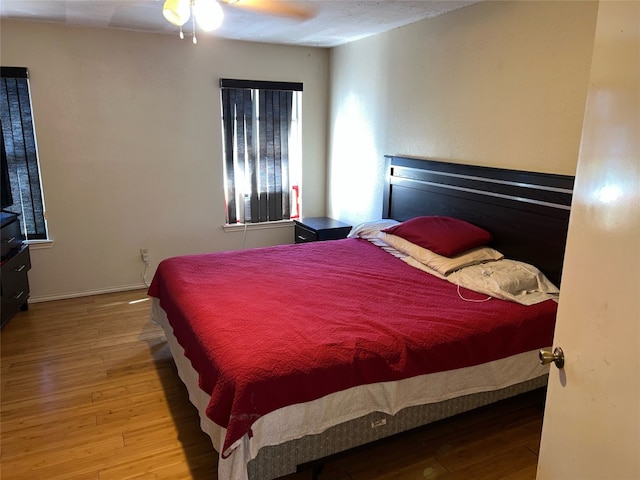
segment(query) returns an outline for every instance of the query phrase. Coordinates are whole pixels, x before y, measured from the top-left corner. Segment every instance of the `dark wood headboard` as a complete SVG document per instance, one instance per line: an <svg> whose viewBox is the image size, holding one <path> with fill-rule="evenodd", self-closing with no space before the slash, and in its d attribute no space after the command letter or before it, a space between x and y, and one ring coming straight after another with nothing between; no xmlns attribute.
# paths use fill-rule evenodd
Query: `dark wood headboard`
<svg viewBox="0 0 640 480"><path fill-rule="evenodd" d="M458 164L415 158L395 156L385 156L388 164L383 207L383 217L401 221L421 215L441 215L455 217L469 222L488 230L494 237L491 246L503 253L505 257L526 262L536 266L556 285L560 283L567 233L574 177L567 176Z"/></svg>

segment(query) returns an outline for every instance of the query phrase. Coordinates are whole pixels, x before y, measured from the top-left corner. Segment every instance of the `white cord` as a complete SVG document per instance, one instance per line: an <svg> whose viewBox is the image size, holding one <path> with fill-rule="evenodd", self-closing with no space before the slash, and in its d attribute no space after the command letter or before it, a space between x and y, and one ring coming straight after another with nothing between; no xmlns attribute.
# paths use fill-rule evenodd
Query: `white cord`
<svg viewBox="0 0 640 480"><path fill-rule="evenodd" d="M246 239L247 231L247 224L245 221L244 225L243 236L242 246L242 250L246 249L245 248Z"/></svg>
<svg viewBox="0 0 640 480"><path fill-rule="evenodd" d="M490 300L494 297L488 296L487 298L483 299L472 299L466 298L461 294L460 287L459 279L456 278L458 296L463 300L469 302L478 303L482 303Z"/></svg>
<svg viewBox="0 0 640 480"><path fill-rule="evenodd" d="M147 262L143 263L145 264L144 270L141 276L144 283L147 288L151 287L147 280L146 277L147 272L148 264Z"/></svg>

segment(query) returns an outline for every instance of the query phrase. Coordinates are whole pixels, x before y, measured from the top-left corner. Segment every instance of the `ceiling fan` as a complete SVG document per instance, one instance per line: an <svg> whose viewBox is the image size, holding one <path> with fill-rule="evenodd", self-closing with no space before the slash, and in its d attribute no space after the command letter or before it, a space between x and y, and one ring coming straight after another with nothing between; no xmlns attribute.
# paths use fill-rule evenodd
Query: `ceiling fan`
<svg viewBox="0 0 640 480"><path fill-rule="evenodd" d="M203 31L212 31L219 27L222 21L224 14L220 3L262 14L284 16L304 20L312 18L315 14L314 8L304 7L294 2L278 0L165 0L163 6L163 15L168 22L180 28L180 39L185 38L182 28L191 18L192 26L192 43L197 44L196 31L196 22Z"/></svg>

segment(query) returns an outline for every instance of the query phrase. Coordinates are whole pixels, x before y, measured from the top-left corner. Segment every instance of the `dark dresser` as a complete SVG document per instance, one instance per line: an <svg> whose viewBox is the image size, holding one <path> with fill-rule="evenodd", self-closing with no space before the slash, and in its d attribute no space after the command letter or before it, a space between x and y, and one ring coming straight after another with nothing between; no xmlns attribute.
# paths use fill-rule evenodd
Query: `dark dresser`
<svg viewBox="0 0 640 480"><path fill-rule="evenodd" d="M0 242L2 254L0 268L1 300L1 326L5 325L13 315L19 311L28 309L29 287L28 272L31 267L29 248L23 240L17 214L2 212L0 219L1 242Z"/></svg>

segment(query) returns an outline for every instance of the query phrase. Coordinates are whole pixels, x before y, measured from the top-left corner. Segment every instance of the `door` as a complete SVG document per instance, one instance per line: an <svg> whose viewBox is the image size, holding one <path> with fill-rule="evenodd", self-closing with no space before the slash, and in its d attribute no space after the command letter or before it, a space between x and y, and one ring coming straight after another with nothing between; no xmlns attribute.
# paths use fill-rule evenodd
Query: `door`
<svg viewBox="0 0 640 480"><path fill-rule="evenodd" d="M537 474L537 480L640 479L640 112L640 36L640 1L600 1L596 30L591 72L570 222L554 345L564 350L565 365L562 370L551 367Z"/></svg>

